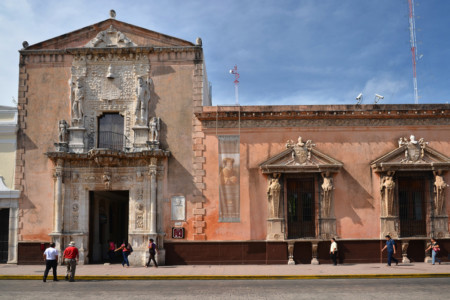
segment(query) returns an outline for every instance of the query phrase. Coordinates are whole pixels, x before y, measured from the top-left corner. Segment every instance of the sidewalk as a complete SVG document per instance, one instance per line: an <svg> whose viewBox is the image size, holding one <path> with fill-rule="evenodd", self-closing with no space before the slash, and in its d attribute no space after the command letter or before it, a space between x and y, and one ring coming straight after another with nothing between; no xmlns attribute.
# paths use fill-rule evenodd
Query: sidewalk
<svg viewBox="0 0 450 300"><path fill-rule="evenodd" d="M450 277L450 263L444 263L440 265L434 265L423 263L400 264L389 267L383 264L346 264L335 266L329 264L323 265L205 265L173 266L161 266L157 268L133 267L123 268L121 264L107 265L78 265L76 271L76 279L81 280L159 280L196 280L219 279L309 279L332 278L379 278L402 277L406 278L417 277ZM25 279L42 280L45 265L10 265L2 264L0 268L0 280L14 279L21 280ZM63 279L65 272L65 266L58 266L58 278ZM50 270L49 279L52 280L52 274Z"/></svg>

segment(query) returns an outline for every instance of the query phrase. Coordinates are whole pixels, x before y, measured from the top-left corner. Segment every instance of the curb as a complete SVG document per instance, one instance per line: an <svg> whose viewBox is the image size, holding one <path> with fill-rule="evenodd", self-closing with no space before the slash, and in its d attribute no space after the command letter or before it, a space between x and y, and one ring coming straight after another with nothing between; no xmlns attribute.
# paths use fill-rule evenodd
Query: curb
<svg viewBox="0 0 450 300"><path fill-rule="evenodd" d="M81 275L75 277L77 281L101 281L124 280L290 280L313 279L372 279L395 278L429 278L450 277L450 273L415 273L411 274L349 274L327 275L164 275L129 276L117 275L96 276L94 275ZM0 275L0 280L42 280L42 275ZM53 280L53 276L49 274L48 279L49 281ZM64 276L58 276L59 280L64 281Z"/></svg>

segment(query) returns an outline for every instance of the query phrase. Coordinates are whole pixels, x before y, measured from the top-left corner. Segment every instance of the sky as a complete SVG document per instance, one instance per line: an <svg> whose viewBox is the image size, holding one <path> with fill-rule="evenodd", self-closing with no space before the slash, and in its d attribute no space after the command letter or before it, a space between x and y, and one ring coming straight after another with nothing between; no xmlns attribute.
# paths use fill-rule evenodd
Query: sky
<svg viewBox="0 0 450 300"><path fill-rule="evenodd" d="M13 106L18 93L18 75L19 53L24 40L31 45L96 23L109 18L109 9L115 9L118 20L193 42L198 36L202 38L208 78L211 83L213 105L235 104L234 77L228 72L237 64L240 75L239 92L239 105L299 105L322 104L355 104L357 95L363 92L363 104L374 103L375 93L384 96L380 104L414 103L413 77L407 0L223 0L219 1L203 0L143 0L125 1L111 0L106 1L82 0L0 0L0 55L2 59L0 70L0 105ZM417 74L419 103L450 103L450 76L446 72L450 70L450 0L415 0L417 48Z"/></svg>

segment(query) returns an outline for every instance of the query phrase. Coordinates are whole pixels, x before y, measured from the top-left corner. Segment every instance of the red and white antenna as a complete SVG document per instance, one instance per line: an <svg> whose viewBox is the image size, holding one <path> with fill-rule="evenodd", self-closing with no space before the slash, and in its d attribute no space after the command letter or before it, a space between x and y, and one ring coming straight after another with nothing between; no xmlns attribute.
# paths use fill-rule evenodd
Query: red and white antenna
<svg viewBox="0 0 450 300"><path fill-rule="evenodd" d="M235 105L239 105L239 101L238 90L239 80L238 80L240 76L238 72L237 65L235 65L234 68L229 71L231 75L232 74L235 75L235 81L234 79L235 89Z"/></svg>
<svg viewBox="0 0 450 300"><path fill-rule="evenodd" d="M412 54L413 72L414 96L415 104L418 104L418 98L419 100L417 82L416 69L417 51L416 40L415 23L414 4L414 0L408 0L409 6L409 22L410 34L411 52Z"/></svg>

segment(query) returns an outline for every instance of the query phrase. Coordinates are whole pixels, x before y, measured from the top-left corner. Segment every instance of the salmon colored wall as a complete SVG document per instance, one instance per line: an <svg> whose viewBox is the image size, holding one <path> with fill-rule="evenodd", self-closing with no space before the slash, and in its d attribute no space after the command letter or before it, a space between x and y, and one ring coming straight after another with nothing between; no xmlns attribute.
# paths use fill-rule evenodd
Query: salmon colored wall
<svg viewBox="0 0 450 300"><path fill-rule="evenodd" d="M268 211L266 191L268 178L259 170L259 164L271 157L285 150L285 144L288 139L296 140L301 135L304 141L310 138L316 145L316 149L342 162L344 166L334 177L335 191L334 200L335 214L337 222L337 233L340 238L353 239L380 238L380 176L371 170L370 163L381 156L397 148L399 137L408 137L412 134L429 142L429 146L450 157L450 126L433 127L429 126L416 127L412 126L401 126L397 127L336 127L284 128L261 128L241 129L240 191L241 211L241 223L218 223L218 147L215 129L205 130L206 158L206 189L204 193L206 199L207 223L206 234L208 240L249 240L266 239L266 222ZM237 134L235 129L219 129L217 134ZM449 192L446 196L447 213L450 211ZM445 182L449 182L450 175L447 173Z"/></svg>

